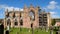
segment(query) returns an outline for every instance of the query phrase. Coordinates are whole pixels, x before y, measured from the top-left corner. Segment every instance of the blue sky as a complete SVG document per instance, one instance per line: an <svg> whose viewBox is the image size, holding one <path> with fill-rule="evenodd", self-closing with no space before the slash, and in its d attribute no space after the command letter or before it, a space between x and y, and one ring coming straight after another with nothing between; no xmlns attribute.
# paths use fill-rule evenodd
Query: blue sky
<svg viewBox="0 0 60 34"><path fill-rule="evenodd" d="M60 0L0 0L0 18L4 18L5 16L4 15L6 6L7 7L14 7L15 9L15 7L19 8L23 8L24 7L24 3L25 4L29 7L31 3L34 7L39 6L42 8L40 9L45 9L46 12L50 12L51 13L51 17L54 18L60 18Z"/></svg>

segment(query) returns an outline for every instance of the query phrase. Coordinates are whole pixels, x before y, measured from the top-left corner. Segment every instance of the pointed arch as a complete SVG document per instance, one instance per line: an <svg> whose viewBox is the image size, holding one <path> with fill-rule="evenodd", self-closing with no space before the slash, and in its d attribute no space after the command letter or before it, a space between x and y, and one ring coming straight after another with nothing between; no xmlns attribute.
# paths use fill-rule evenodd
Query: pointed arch
<svg viewBox="0 0 60 34"><path fill-rule="evenodd" d="M11 25L11 20L9 19L7 19L7 25Z"/></svg>
<svg viewBox="0 0 60 34"><path fill-rule="evenodd" d="M35 19L35 13L32 9L30 12L29 10L29 15L31 20L31 16L34 21Z"/></svg>
<svg viewBox="0 0 60 34"><path fill-rule="evenodd" d="M15 27L16 26L18 25L17 18L15 18L14 23Z"/></svg>

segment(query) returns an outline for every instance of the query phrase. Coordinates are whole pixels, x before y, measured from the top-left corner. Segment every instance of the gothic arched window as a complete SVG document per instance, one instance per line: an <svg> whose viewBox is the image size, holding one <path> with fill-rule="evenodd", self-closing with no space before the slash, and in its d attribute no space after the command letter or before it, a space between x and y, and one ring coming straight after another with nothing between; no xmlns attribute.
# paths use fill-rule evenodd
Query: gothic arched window
<svg viewBox="0 0 60 34"><path fill-rule="evenodd" d="M23 20L21 18L20 23L21 27L23 24Z"/></svg>
<svg viewBox="0 0 60 34"><path fill-rule="evenodd" d="M13 18L15 18L15 12L13 15Z"/></svg>
<svg viewBox="0 0 60 34"><path fill-rule="evenodd" d="M20 13L20 17L23 17L21 15L21 11Z"/></svg>
<svg viewBox="0 0 60 34"><path fill-rule="evenodd" d="M7 25L11 25L11 22L9 18L7 21Z"/></svg>
<svg viewBox="0 0 60 34"><path fill-rule="evenodd" d="M14 23L17 27L18 24L17 19L15 19L15 23Z"/></svg>
<svg viewBox="0 0 60 34"><path fill-rule="evenodd" d="M8 14L4 17L8 18L9 17L9 13L6 13Z"/></svg>
<svg viewBox="0 0 60 34"><path fill-rule="evenodd" d="M30 20L32 19L35 20L35 14L32 10L29 12Z"/></svg>

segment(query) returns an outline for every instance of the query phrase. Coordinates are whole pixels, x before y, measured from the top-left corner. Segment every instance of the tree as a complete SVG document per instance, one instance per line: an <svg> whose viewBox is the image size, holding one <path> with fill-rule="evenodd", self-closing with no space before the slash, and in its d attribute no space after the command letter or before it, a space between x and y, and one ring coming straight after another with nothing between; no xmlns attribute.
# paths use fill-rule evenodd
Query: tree
<svg viewBox="0 0 60 34"><path fill-rule="evenodd" d="M55 25L56 22L55 19L52 19L52 24L51 22L52 26Z"/></svg>

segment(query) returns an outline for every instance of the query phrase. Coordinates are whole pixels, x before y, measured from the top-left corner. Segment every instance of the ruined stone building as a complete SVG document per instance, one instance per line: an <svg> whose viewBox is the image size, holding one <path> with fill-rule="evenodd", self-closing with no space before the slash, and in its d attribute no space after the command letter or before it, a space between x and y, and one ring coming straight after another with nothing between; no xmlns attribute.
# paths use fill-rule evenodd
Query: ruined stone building
<svg viewBox="0 0 60 34"><path fill-rule="evenodd" d="M44 11L42 12L40 12L39 15L39 26L47 26L47 27L51 26L51 19L49 11L48 13Z"/></svg>
<svg viewBox="0 0 60 34"><path fill-rule="evenodd" d="M42 15L45 15L43 18L47 20L44 21L47 21L43 23L47 25L50 26L50 13L45 13L43 12L39 14L38 15L39 11L38 13L39 9L38 7L33 7L32 5L28 8L27 6L23 6L25 7L21 10L20 8L18 11L15 11L14 7L13 10L14 11L9 11L9 9L6 9L5 14L4 25L5 29L8 25L11 27L18 27L31 28L31 23L33 23L33 27L36 28L34 27L39 27L41 25L41 21L43 24L42 17ZM31 19L32 16L33 19Z"/></svg>

